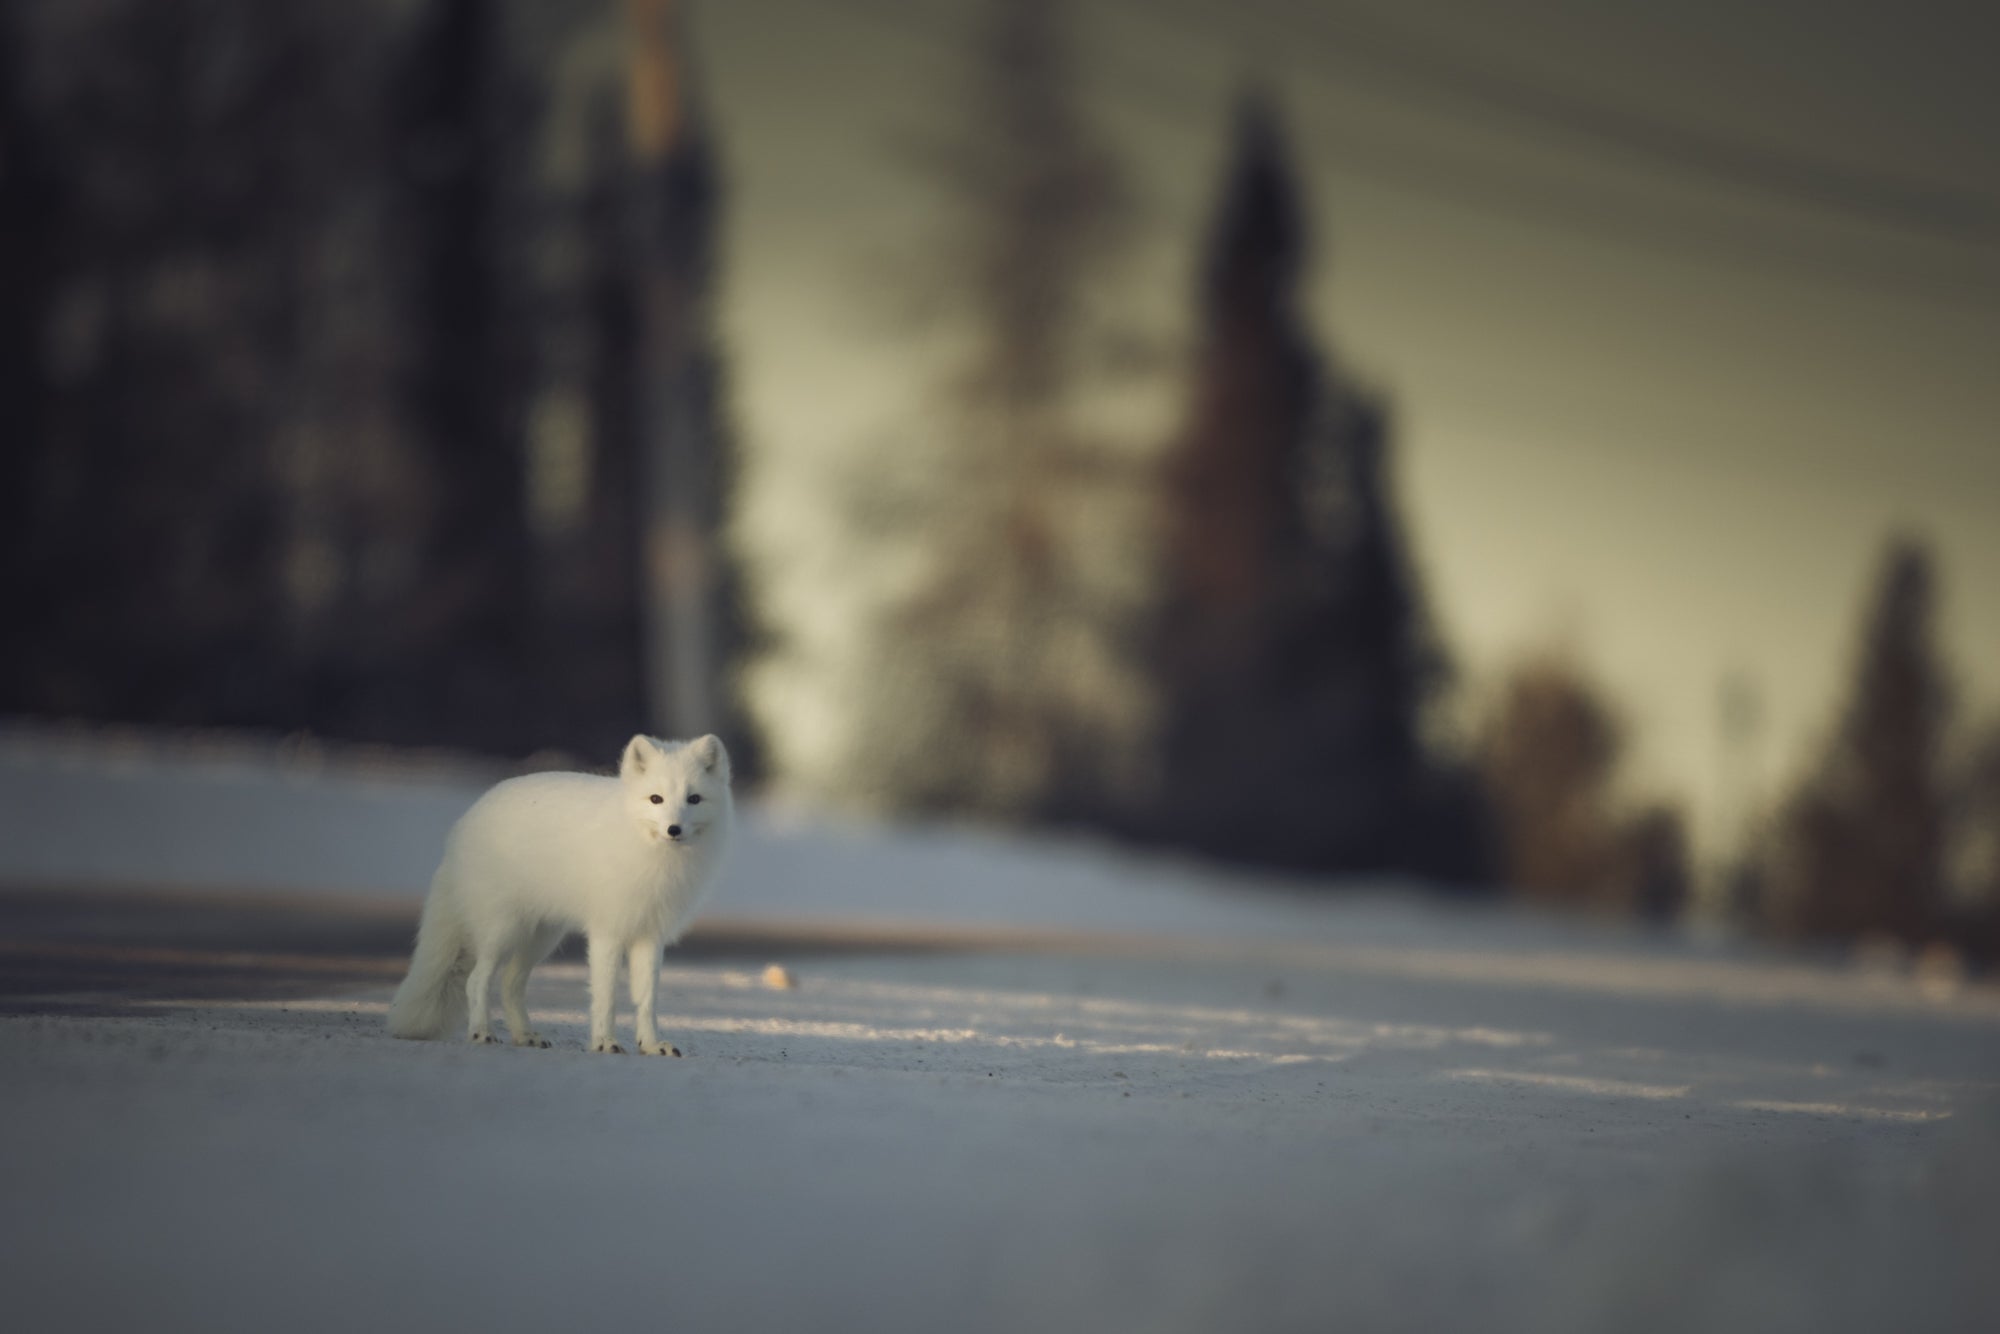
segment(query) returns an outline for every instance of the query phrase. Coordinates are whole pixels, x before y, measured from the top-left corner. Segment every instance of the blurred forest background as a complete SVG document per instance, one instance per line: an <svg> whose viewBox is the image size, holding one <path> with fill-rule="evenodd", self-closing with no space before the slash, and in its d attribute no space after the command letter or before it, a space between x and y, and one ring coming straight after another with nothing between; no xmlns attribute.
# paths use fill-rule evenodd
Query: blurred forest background
<svg viewBox="0 0 2000 1334"><path fill-rule="evenodd" d="M1875 586L1857 590L1850 691L1814 765L1777 799L1745 799L1721 859L1696 866L1682 810L1620 781L1630 724L1572 650L1550 647L1470 691L1430 603L1395 492L1396 408L1311 327L1302 293L1319 229L1299 180L1283 98L1245 84L1185 285L1186 345L1168 346L1121 304L1116 278L1140 208L1112 140L1087 112L1067 8L1051 0L990 0L955 34L958 98L899 149L941 205L936 235L888 281L899 335L923 341L924 413L817 463L805 507L750 487L761 442L736 429L721 320L729 173L680 7L667 0L290 0L9 0L0 6L0 576L0 714L39 719L254 731L602 764L631 731L725 734L749 781L820 802L893 814L1067 827L1320 878L1394 872L1549 904L1676 918L1706 877L1708 909L1779 934L1919 952L1943 970L2000 950L2000 734L1960 715L1937 640L1939 570L1920 534L1887 536ZM1116 409L1138 382L1168 385L1165 424L1135 431ZM1754 735L1760 697L1747 683L1724 693L1724 724ZM828 618L825 583L868 590L865 612Z"/></svg>

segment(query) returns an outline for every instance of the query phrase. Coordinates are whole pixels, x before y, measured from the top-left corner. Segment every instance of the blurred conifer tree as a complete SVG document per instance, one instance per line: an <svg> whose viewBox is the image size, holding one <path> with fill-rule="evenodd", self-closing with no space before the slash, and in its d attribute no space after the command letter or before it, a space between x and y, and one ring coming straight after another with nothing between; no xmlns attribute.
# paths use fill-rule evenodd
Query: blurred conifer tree
<svg viewBox="0 0 2000 1334"><path fill-rule="evenodd" d="M1513 894L1529 900L1570 907L1615 908L1661 921L1676 916L1686 904L1691 876L1684 822L1678 809L1660 802L1631 809L1618 798L1617 782L1625 729L1600 691L1564 653L1552 651L1529 657L1508 674L1478 737L1477 761L1490 815L1498 875Z"/></svg>
<svg viewBox="0 0 2000 1334"><path fill-rule="evenodd" d="M1950 696L1934 642L1935 589L1930 552L1913 538L1890 543L1864 627L1850 700L1828 751L1781 816L1766 907L1774 926L1793 935L1840 938L1878 933L1916 944L1938 928L1942 897L1945 805L1941 767Z"/></svg>
<svg viewBox="0 0 2000 1334"><path fill-rule="evenodd" d="M1450 673L1425 611L1391 495L1388 427L1383 407L1333 367L1315 344L1300 306L1310 228L1276 112L1255 94L1238 105L1228 161L1202 259L1198 291L1199 336L1187 423L1168 451L1161 602L1153 649L1162 695L1159 799L1147 818L1153 834L1221 856L1324 870L1417 869L1464 877L1480 871L1477 803L1464 773L1426 745L1427 723Z"/></svg>
<svg viewBox="0 0 2000 1334"><path fill-rule="evenodd" d="M878 668L857 701L864 757L843 768L844 781L891 807L977 812L1001 818L1081 819L1103 811L1128 764L1145 685L1130 660L1134 600L1116 572L1135 560L1120 517L1144 484L1081 420L1078 404L1096 380L1107 329L1095 298L1116 271L1134 218L1123 174L1084 113L1063 7L1054 0L991 0L975 18L962 99L920 148L921 167L940 187L945 216L936 244L937 304L958 360L945 373L934 432L917 458L900 458L895 473L865 479L872 509L892 512L890 539L910 554L913 572L879 621ZM856 537L880 543L880 530Z"/></svg>

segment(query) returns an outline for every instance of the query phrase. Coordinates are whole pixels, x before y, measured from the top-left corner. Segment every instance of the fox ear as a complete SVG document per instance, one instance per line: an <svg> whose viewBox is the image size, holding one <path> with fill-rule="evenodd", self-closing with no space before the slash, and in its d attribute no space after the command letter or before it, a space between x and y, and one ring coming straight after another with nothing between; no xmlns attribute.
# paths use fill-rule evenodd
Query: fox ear
<svg viewBox="0 0 2000 1334"><path fill-rule="evenodd" d="M620 767L621 777L630 778L644 775L660 755L658 748L649 737L639 733L631 739L624 751Z"/></svg>
<svg viewBox="0 0 2000 1334"><path fill-rule="evenodd" d="M699 738L691 744L694 757L705 771L711 771L717 768L718 763L726 759L726 752L719 737L709 734Z"/></svg>

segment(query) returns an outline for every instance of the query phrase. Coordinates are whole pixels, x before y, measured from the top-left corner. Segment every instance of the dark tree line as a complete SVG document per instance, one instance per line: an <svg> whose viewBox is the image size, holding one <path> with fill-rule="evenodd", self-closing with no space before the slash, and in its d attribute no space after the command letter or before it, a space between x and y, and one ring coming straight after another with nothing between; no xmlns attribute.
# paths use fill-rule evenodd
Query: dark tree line
<svg viewBox="0 0 2000 1334"><path fill-rule="evenodd" d="M695 372L676 384L676 447L711 464L671 500L710 523L678 544L716 570L712 524L726 476L721 374L706 325L707 249L718 184L695 116L648 156L635 151L627 88L647 49L676 41L672 26L626 31L626 8L428 0L424 4L113 0L87 6L28 0L0 12L0 411L7 435L0 711L46 716L281 729L372 741L452 745L511 755L552 746L598 755L641 725L724 725L669 716L644 660L645 627L657 620L643 552L666 504L647 461L660 448L647 348L665 319ZM685 274L678 308L648 301L648 279L664 265Z"/></svg>
<svg viewBox="0 0 2000 1334"><path fill-rule="evenodd" d="M727 731L744 770L756 755L728 673L756 630L719 539L736 481L725 363L711 330L720 175L669 0L614 4L17 0L0 19L0 713L176 725L233 725L517 755L551 746L604 756L632 729ZM933 463L896 515L935 560L879 632L885 680L856 708L870 777L900 807L1088 824L1225 858L1333 873L1394 870L1512 885L1539 899L1672 913L1687 891L1686 840L1676 811L1620 802L1618 718L1582 673L1558 657L1523 665L1462 754L1442 743L1438 709L1453 679L1396 511L1391 414L1318 343L1303 309L1312 226L1275 106L1243 99L1198 259L1183 415L1156 473L1107 448L1077 408L1112 337L1097 298L1130 234L1129 196L1077 97L1058 6L995 2L978 37L966 124L932 144L959 229L947 267L971 331ZM1921 544L1891 548L1842 722L1743 873L1758 920L1794 936L1961 940L2000 953L2000 741L1956 734L1933 638L1934 574ZM1127 578L1137 532L1151 534L1144 578Z"/></svg>

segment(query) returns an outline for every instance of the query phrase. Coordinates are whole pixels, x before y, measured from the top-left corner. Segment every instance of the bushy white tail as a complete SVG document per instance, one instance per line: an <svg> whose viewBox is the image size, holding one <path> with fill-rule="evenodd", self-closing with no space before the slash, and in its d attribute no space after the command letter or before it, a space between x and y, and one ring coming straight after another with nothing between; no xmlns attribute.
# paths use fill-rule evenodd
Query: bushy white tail
<svg viewBox="0 0 2000 1334"><path fill-rule="evenodd" d="M390 1006L387 1023L390 1033L397 1038L428 1039L443 1037L464 1026L467 1020L466 983L472 966L464 932L444 868L440 868L427 897L408 974L399 987Z"/></svg>

